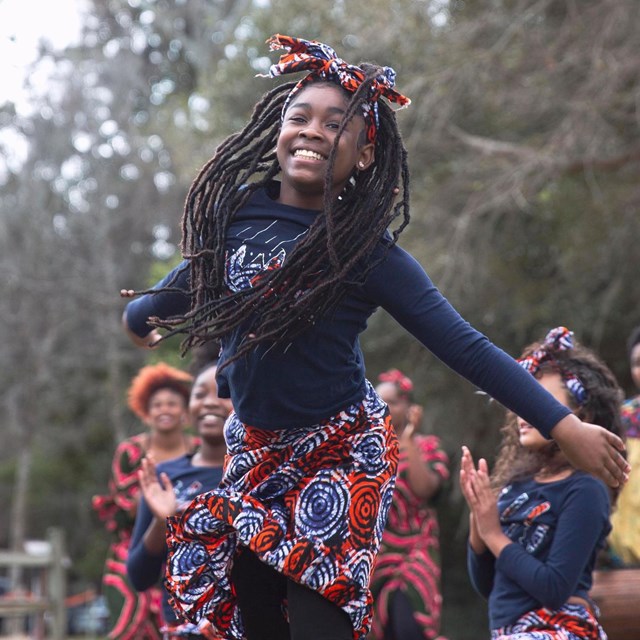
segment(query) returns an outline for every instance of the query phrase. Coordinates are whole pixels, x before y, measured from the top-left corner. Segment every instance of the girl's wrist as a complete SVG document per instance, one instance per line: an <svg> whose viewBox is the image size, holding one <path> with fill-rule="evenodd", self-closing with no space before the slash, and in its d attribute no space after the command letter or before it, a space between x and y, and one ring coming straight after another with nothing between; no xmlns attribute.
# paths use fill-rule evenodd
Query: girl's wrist
<svg viewBox="0 0 640 640"><path fill-rule="evenodd" d="M488 534L483 538L485 544L491 551L493 555L497 558L505 547L513 542L501 531Z"/></svg>

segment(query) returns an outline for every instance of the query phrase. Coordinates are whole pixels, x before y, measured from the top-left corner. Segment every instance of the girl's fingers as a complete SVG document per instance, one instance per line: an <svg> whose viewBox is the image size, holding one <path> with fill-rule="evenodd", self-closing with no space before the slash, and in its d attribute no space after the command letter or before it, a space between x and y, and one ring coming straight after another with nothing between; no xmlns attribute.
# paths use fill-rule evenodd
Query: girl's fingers
<svg viewBox="0 0 640 640"><path fill-rule="evenodd" d="M165 491L171 491L173 490L173 486L169 477L164 471L160 475L160 481L162 486Z"/></svg>
<svg viewBox="0 0 640 640"><path fill-rule="evenodd" d="M465 469L469 473L474 467L473 459L469 450L466 446L463 446L462 449L461 468Z"/></svg>

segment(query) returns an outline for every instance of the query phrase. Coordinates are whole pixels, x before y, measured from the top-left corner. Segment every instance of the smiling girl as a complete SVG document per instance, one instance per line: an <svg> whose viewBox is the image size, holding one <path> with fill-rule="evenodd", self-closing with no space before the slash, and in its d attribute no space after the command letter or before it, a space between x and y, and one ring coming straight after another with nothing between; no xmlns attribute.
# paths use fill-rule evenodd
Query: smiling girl
<svg viewBox="0 0 640 640"><path fill-rule="evenodd" d="M187 424L187 407L192 379L189 374L163 363L143 367L133 379L128 392L129 407L148 427L146 431L132 436L119 443L113 457L108 495L93 497L93 507L114 537L109 549L103 577L103 590L108 602L110 613L110 631L108 637L112 640L127 640L134 637L143 640L159 640L162 621L160 606L160 591L156 588L137 594L127 577L125 564L139 501L138 471L146 455L151 455L160 462L193 451L198 441L184 431Z"/></svg>
<svg viewBox="0 0 640 640"><path fill-rule="evenodd" d="M166 518L177 514L199 494L217 487L222 476L222 468L226 449L223 434L223 426L231 411L231 401L219 397L216 381L216 364L205 367L195 378L189 401L189 411L192 424L196 429L201 442L197 450L163 463L156 466L154 456L145 457L137 474L142 494L131 539L127 561L127 573L131 582L138 591L144 593L158 585L166 557ZM197 626L183 623L172 609L165 589L162 600L164 619L163 640L215 638L208 625Z"/></svg>
<svg viewBox="0 0 640 640"><path fill-rule="evenodd" d="M152 290L127 305L124 317L126 330L137 345L150 347L160 338L158 327L186 334L185 348L215 340L222 342L217 380L221 396L231 398L235 409L226 424L227 462L221 488L198 497L171 526L168 580L175 602L191 620L206 616L226 638L358 639L367 634L371 621L370 578L392 499L398 458L398 444L387 409L366 378L359 338L373 312L381 306L445 363L558 440L575 460L617 485L626 471L620 439L599 427L583 424L511 359L463 320L434 286L420 265L395 243L409 220L408 169L405 151L391 104L407 105L409 100L394 90L395 71L373 64L350 65L325 44L277 35L270 40L272 48L288 50L270 70L272 76L303 71L306 75L297 83L284 83L262 97L245 129L224 141L193 183L187 199L183 221L183 263ZM570 436L578 429L587 435L580 442ZM400 217L398 228L387 230Z"/></svg>
<svg viewBox="0 0 640 640"><path fill-rule="evenodd" d="M469 450L464 446L460 478L462 492L471 510L468 563L472 582L476 590L489 601L491 640L606 640L606 635L597 620L598 612L589 595L596 558L610 530L610 493L600 480L575 469L555 443L547 439L525 419L510 414L503 430L503 442L491 481L486 461L481 459L476 470ZM543 343L535 344L525 350L520 362L554 398L580 416L617 434L621 433L619 406L622 393L611 371L594 353L573 342L573 334L562 326L550 331Z"/></svg>

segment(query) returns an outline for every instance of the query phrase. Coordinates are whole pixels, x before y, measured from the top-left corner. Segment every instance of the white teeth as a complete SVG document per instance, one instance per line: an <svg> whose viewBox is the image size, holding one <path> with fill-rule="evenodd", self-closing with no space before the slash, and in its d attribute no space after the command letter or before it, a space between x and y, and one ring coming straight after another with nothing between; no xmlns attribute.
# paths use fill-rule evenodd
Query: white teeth
<svg viewBox="0 0 640 640"><path fill-rule="evenodd" d="M324 157L316 152L304 149L299 149L294 152L294 157L302 157L314 159L319 160L324 160Z"/></svg>

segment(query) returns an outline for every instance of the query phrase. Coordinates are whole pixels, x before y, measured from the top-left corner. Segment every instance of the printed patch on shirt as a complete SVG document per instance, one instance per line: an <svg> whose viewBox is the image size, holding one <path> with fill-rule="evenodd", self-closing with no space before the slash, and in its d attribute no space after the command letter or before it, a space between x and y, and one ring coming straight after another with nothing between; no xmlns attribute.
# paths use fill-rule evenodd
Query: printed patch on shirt
<svg viewBox="0 0 640 640"><path fill-rule="evenodd" d="M198 495L203 492L203 484L198 480L194 480L189 486L185 486L182 480L177 480L174 485L174 493L179 504L184 503L189 503Z"/></svg>
<svg viewBox="0 0 640 640"><path fill-rule="evenodd" d="M547 512L551 509L551 503L547 501L537 505L533 507L527 515L525 521L525 525L531 525L536 518Z"/></svg>
<svg viewBox="0 0 640 640"><path fill-rule="evenodd" d="M526 543L525 548L528 553L533 554L536 550L540 548L544 542L547 536L547 532L549 531L549 525L539 524L534 529L531 534L529 539ZM527 531L525 528L525 533Z"/></svg>
<svg viewBox="0 0 640 640"><path fill-rule="evenodd" d="M529 501L529 497L528 493L524 492L518 496L510 503L504 508L500 514L500 519L502 523L506 522L508 518L512 516L525 504Z"/></svg>
<svg viewBox="0 0 640 640"><path fill-rule="evenodd" d="M270 271L281 267L286 257L286 253L283 248L274 256L268 257L263 253L258 254L256 257L247 262L247 246L243 245L236 251L231 253L227 252L226 259L226 284L233 293L253 287L259 278L264 276L264 274Z"/></svg>
<svg viewBox="0 0 640 640"><path fill-rule="evenodd" d="M234 251L227 251L225 259L225 277L227 286L234 293L254 286L255 282L267 272L282 267L287 257L287 244L290 250L309 231L306 229L294 237L284 239L278 229L278 221L275 220L265 227L260 228L252 224L234 234L234 238L242 244Z"/></svg>

